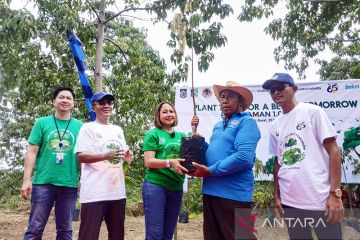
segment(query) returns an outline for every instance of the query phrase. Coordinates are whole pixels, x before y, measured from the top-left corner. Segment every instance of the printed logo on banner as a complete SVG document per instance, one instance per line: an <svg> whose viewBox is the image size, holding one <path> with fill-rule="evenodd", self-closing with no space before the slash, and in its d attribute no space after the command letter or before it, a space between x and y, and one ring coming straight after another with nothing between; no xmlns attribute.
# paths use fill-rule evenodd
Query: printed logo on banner
<svg viewBox="0 0 360 240"><path fill-rule="evenodd" d="M205 98L211 97L212 95L212 90L209 88L204 88L202 92L202 96Z"/></svg>
<svg viewBox="0 0 360 240"><path fill-rule="evenodd" d="M180 89L180 97L182 98L186 98L187 96L187 89Z"/></svg>
<svg viewBox="0 0 360 240"><path fill-rule="evenodd" d="M191 97L194 96L194 97L198 97L198 88L193 89L195 90L191 90Z"/></svg>
<svg viewBox="0 0 360 240"><path fill-rule="evenodd" d="M337 83L333 83L335 84L328 84L327 92L332 93L333 93L337 92L339 87L338 87Z"/></svg>
<svg viewBox="0 0 360 240"><path fill-rule="evenodd" d="M345 89L351 89L349 90L355 89L359 89L360 88L359 84L345 84Z"/></svg>

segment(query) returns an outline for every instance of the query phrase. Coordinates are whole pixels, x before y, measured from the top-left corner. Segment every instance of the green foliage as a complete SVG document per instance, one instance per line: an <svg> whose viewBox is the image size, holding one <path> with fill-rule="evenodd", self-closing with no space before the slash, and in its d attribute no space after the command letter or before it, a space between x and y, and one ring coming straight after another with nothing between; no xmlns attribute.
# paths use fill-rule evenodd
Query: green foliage
<svg viewBox="0 0 360 240"><path fill-rule="evenodd" d="M10 9L9 2L0 2L0 111L0 125L2 129L0 133L0 146L1 160L14 169L22 169L23 157L27 146L26 141L36 118L53 113L51 93L56 86L63 85L72 87L76 94L76 105L72 115L84 121L89 120L80 87L78 75L65 34L67 30L74 31L82 41L87 58L86 65L89 70L87 74L91 85L94 86L94 77L90 74L94 71L95 55L95 43L97 36L97 17L98 1L73 1L33 0L35 10L29 11L25 8L17 10ZM102 66L104 70L103 82L104 90L115 95L115 114L110 121L123 127L128 144L135 154L135 162L126 170L126 180L129 202L137 202L141 197L141 186L145 170L140 149L144 134L152 125L153 112L157 103L163 100L174 101L173 85L187 79L190 58L179 51L176 36L169 33L169 46L174 49L172 60L178 68L167 74L165 61L146 43L146 29L137 29L123 15L131 13L135 15L144 9L137 0L124 1L124 8L117 13L106 10L105 15L106 20L105 37ZM212 19L218 16L222 19L232 13L231 7L219 1L200 1L189 4L183 1L152 1L146 5L147 11L155 15L157 21L167 21L168 13L180 9L186 26L186 42L189 47L193 47L196 54L200 55L198 65L201 71L206 70L214 57L210 50L226 45L226 37L221 34L222 24ZM107 9L116 9L113 1L106 1ZM21 182L21 178L16 186L18 192ZM190 207L197 211L200 207ZM192 35L195 41L191 42Z"/></svg>
<svg viewBox="0 0 360 240"><path fill-rule="evenodd" d="M2 210L2 212L28 212L30 209L31 203L28 201L24 201L21 197L20 195L15 195L11 196L4 196L4 197L0 199L0 210Z"/></svg>
<svg viewBox="0 0 360 240"><path fill-rule="evenodd" d="M250 22L256 19L266 18L271 20L269 24L264 31L271 36L274 40L279 41L279 45L274 51L276 61L284 60L286 69L295 69L304 78L304 70L308 67L310 59L314 58L321 52L328 48L342 57L353 57L359 63L360 45L360 31L358 27L360 21L359 0L335 1L298 1L288 0L284 1L272 0L246 0L241 12L238 17L240 21L245 21ZM274 18L274 14L278 8L285 8L288 10L282 17Z"/></svg>
<svg viewBox="0 0 360 240"><path fill-rule="evenodd" d="M254 174L255 178L258 178L261 174L265 174L268 175L273 174L273 171L275 158L274 156L270 158L269 158L267 162L266 162L264 166L262 162L260 159L256 158L254 166Z"/></svg>
<svg viewBox="0 0 360 240"><path fill-rule="evenodd" d="M357 149L358 146L360 146L360 126L358 127L354 127L344 132L344 140L343 145L341 150L342 158L342 162L347 161L353 165L354 167L353 174L357 174L360 173L360 154Z"/></svg>
<svg viewBox="0 0 360 240"><path fill-rule="evenodd" d="M21 197L20 198L19 190L21 186L22 182L22 171L18 170L0 170L0 209L2 210L15 211L19 211L26 210L29 208L29 204L23 201Z"/></svg>
<svg viewBox="0 0 360 240"><path fill-rule="evenodd" d="M89 13L90 9L86 10L77 3L72 3L71 7L57 4L53 1L39 1L37 6L39 11L36 17L23 10L11 10L5 5L0 5L0 11L5 12L4 16L23 14L29 17L23 22L28 25L11 32L11 28L16 26L12 19L3 18L0 26L9 29L6 35L0 32L0 90L0 94L2 98L0 124L3 130L0 134L0 148L2 159L11 167L21 167L26 146L25 140L28 136L36 118L53 113L52 100L52 91L56 86L64 85L73 87L77 96L77 103L72 115L87 122L88 118L80 87L78 74L74 66L70 48L66 40L65 30L75 28L80 32L79 36L83 43L88 57L86 65L92 71L95 55L94 45L96 28L91 17L84 19L76 18L77 23L73 24L74 17L81 13ZM110 22L107 26L107 37L113 40L104 44L104 59L103 66L107 72L104 83L105 89L115 95L116 99L115 107L116 115L111 119L113 123L121 125L124 129L128 144L136 150L139 146L144 133L149 128L152 121L153 112L158 101L163 100L173 101L172 85L178 80L167 74L164 60L147 44L144 30L135 29L130 22L122 20ZM26 31L34 25L36 29L36 36L24 37L17 32ZM94 78L89 75L91 85ZM42 26L45 20L47 27Z"/></svg>
<svg viewBox="0 0 360 240"><path fill-rule="evenodd" d="M273 198L273 181L265 182L255 182L253 198L253 200L255 203L256 209L260 210L260 212L267 209L272 207L274 199Z"/></svg>
<svg viewBox="0 0 360 240"><path fill-rule="evenodd" d="M187 210L190 214L198 214L203 212L202 192L201 191L202 182L202 178L197 178L191 177L193 178L188 179L188 192L183 194L183 204L182 208L183 210Z"/></svg>
<svg viewBox="0 0 360 240"><path fill-rule="evenodd" d="M338 57L334 57L330 62L324 61L320 61L321 67L320 72L319 70L320 77L321 79L328 80L354 79L360 79L360 63L358 59L354 57L353 57L349 59L345 58L345 59Z"/></svg>
<svg viewBox="0 0 360 240"><path fill-rule="evenodd" d="M260 159L256 158L255 160L254 167L254 174L255 178L258 178L260 175L261 174L265 173L265 167Z"/></svg>
<svg viewBox="0 0 360 240"><path fill-rule="evenodd" d="M22 171L20 170L0 170L0 182L2 183L0 186L0 195L3 197L7 197L12 196L19 195L19 190L22 184Z"/></svg>
<svg viewBox="0 0 360 240"><path fill-rule="evenodd" d="M198 69L205 72L208 68L210 63L214 58L214 56L211 52L212 49L221 47L225 45L228 39L221 33L222 25L218 19L222 20L232 14L233 10L230 5L222 3L224 1L207 1L203 0L187 2L188 1L180 1L162 0L147 4L147 7L152 9L148 11L157 15L158 19L157 21L162 21L166 20L168 16L168 12L173 12L180 8L183 23L185 26L185 31L186 43L189 48L193 47L195 54L199 55L198 59ZM169 42L166 45L175 49L171 57L171 61L178 66L177 70L182 73L182 69L187 68L190 59L185 57L180 50L182 42L178 38L177 34L171 33ZM185 62L183 62L184 56L185 58Z"/></svg>
<svg viewBox="0 0 360 240"><path fill-rule="evenodd" d="M145 168L143 159L141 155L137 152L135 152L135 158L130 166L128 166L125 176L126 193L127 197L127 203L128 205L132 205L136 203L142 202L142 190L143 178L145 175Z"/></svg>
<svg viewBox="0 0 360 240"><path fill-rule="evenodd" d="M1 197L0 202L0 210L13 211L28 211L30 206L29 202L23 201L18 193L22 183L22 170L0 170L0 193ZM127 202L127 213L136 216L144 214L141 204L142 200L141 190L144 172L144 165L142 159L135 159L126 171L125 182L126 180ZM183 195L183 202L182 209L187 211L192 215L201 214L203 210L202 195L201 188L202 182L202 178L189 178L189 191ZM273 182L255 182L254 195L254 202L258 204L256 208L262 210L271 206L273 201L272 193L273 189Z"/></svg>

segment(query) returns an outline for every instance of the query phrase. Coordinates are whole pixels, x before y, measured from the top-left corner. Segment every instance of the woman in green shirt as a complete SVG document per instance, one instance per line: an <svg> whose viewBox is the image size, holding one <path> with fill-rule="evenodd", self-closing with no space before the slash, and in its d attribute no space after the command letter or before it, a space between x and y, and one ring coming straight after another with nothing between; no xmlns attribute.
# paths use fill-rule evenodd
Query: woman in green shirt
<svg viewBox="0 0 360 240"><path fill-rule="evenodd" d="M172 239L181 205L183 189L184 175L187 171L180 163L185 160L180 158L180 150L181 138L186 137L184 133L174 131L173 127L177 125L177 116L175 108L171 103L165 102L161 102L156 109L154 122L155 128L148 131L145 136L143 148L146 171L142 192L145 214L146 240L158 240Z"/></svg>

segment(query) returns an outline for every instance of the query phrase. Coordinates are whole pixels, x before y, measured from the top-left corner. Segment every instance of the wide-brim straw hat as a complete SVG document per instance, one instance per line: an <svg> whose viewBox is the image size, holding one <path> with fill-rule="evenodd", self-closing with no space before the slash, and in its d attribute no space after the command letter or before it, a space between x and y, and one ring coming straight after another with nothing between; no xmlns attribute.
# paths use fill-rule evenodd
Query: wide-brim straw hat
<svg viewBox="0 0 360 240"><path fill-rule="evenodd" d="M252 92L248 89L244 87L242 87L239 83L232 81L228 81L225 86L217 85L213 85L214 92L216 97L220 103L220 95L222 91L226 90L230 90L237 93L243 97L244 98L243 107L243 111L244 111L251 105L253 100L253 96Z"/></svg>

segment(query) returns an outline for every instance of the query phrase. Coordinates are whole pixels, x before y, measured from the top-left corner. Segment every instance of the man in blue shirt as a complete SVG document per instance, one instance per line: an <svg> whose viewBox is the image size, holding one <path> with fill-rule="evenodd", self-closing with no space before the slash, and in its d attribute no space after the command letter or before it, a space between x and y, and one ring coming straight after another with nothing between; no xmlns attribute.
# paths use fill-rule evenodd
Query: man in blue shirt
<svg viewBox="0 0 360 240"><path fill-rule="evenodd" d="M255 154L256 146L260 138L260 133L256 122L249 113L243 112L252 104L253 96L249 89L242 87L237 83L229 81L225 86L214 85L214 92L221 106L222 114L222 120L217 123L214 127L210 142L206 152L206 166L192 163L198 170L191 175L199 177L204 177L202 190L203 194L204 226L204 239L208 240L213 239L256 239L252 230L251 221L246 221L247 229L234 222L251 216L251 208L254 183L253 168L255 160ZM195 116L192 121L192 125L198 125L199 119Z"/></svg>

